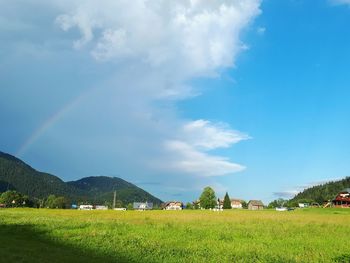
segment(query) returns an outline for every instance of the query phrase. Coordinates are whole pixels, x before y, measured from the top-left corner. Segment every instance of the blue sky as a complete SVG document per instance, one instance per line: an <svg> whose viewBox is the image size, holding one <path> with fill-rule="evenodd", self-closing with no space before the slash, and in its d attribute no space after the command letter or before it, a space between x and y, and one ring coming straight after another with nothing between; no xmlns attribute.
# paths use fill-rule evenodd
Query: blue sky
<svg viewBox="0 0 350 263"><path fill-rule="evenodd" d="M349 176L350 134L349 114L350 78L348 72L350 57L350 1L256 0L226 1L136 1L132 3L105 0L98 4L84 1L38 1L0 1L0 123L0 150L14 154L38 169L52 173L67 181L93 175L118 176L135 183L164 200L177 199L188 201L196 199L204 186L211 185L220 196L227 190L232 197L269 201L279 197L289 197L306 187L317 183Z"/></svg>

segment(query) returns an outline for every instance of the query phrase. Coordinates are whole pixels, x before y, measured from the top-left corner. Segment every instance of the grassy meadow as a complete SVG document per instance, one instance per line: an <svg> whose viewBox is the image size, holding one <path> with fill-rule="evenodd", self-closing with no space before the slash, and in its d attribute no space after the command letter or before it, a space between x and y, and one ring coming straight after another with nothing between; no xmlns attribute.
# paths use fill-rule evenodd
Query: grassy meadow
<svg viewBox="0 0 350 263"><path fill-rule="evenodd" d="M89 211L34 209L0 209L0 262L193 262L341 262L350 262L350 209L314 209L298 210L289 212L236 210L220 212L191 210L187 211Z"/></svg>

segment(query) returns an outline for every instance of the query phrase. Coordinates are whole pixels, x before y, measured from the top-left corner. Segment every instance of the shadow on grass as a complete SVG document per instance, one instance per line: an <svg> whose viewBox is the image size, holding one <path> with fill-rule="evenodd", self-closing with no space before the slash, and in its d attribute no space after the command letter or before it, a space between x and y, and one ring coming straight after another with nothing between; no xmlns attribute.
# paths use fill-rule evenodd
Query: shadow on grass
<svg viewBox="0 0 350 263"><path fill-rule="evenodd" d="M36 262L40 263L45 262L55 263L72 262L85 262L89 263L94 262L132 262L131 260L119 255L105 255L96 251L83 249L69 245L50 239L45 231L36 230L30 225L4 225L0 224L0 262Z"/></svg>
<svg viewBox="0 0 350 263"><path fill-rule="evenodd" d="M335 262L342 263L349 263L350 261L350 253L346 253L348 254L344 254L339 256L335 258L334 259Z"/></svg>

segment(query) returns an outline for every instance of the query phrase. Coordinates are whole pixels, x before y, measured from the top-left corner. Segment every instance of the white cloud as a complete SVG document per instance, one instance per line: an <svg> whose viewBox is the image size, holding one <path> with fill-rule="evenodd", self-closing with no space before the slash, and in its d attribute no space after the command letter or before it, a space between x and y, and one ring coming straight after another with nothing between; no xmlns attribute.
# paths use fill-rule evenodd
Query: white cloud
<svg viewBox="0 0 350 263"><path fill-rule="evenodd" d="M201 176L218 176L242 171L246 167L232 162L226 158L208 154L208 151L220 148L227 148L239 141L249 139L249 136L230 129L225 124L214 124L208 121L202 120L195 120L197 121L186 122L175 134L177 139L167 140L165 142L165 149L170 152L169 159L165 162L167 166L164 166L164 160L158 163L158 167L165 168L196 175Z"/></svg>
<svg viewBox="0 0 350 263"><path fill-rule="evenodd" d="M61 26L62 30L67 31L75 26L78 27L82 35L82 37L74 42L74 47L78 49L80 48L89 42L93 39L93 34L92 29L94 25L94 22L83 12L79 12L73 16L65 15L60 15L60 16L56 18L56 22Z"/></svg>
<svg viewBox="0 0 350 263"><path fill-rule="evenodd" d="M166 161L166 168L170 168L173 170L190 174L194 174L200 176L218 176L237 172L242 171L245 167L231 162L226 158L215 156L213 156L198 150L190 144L180 141L167 141L165 145L167 149L173 153L172 159ZM164 166L159 167L165 168Z"/></svg>
<svg viewBox="0 0 350 263"><path fill-rule="evenodd" d="M195 120L197 121L192 121L185 124L182 129L182 132L179 133L185 138L186 142L191 144L194 148L205 150L210 150L218 148L228 148L233 144L250 138L249 136L240 132L229 129L226 124L221 123L217 124L214 124L206 120Z"/></svg>
<svg viewBox="0 0 350 263"><path fill-rule="evenodd" d="M118 58L120 57L124 57L132 55L132 50L127 46L126 39L126 34L125 30L121 29L115 30L105 30L100 40L97 44L95 49L92 51L92 55L98 60L107 60L112 57Z"/></svg>
<svg viewBox="0 0 350 263"><path fill-rule="evenodd" d="M330 3L337 4L350 4L350 0L329 0L332 2Z"/></svg>
<svg viewBox="0 0 350 263"><path fill-rule="evenodd" d="M288 191L275 192L273 193L276 197L285 199L289 199L293 197L301 191L295 190L286 190Z"/></svg>
<svg viewBox="0 0 350 263"><path fill-rule="evenodd" d="M239 38L240 33L260 12L259 8L260 0L218 1L166 1L162 0L148 1L141 0L131 1L119 1L105 0L97 2L89 1L78 1L76 5L65 4L66 13L59 16L56 21L64 31L74 27L78 28L82 37L74 42L75 48L82 48L88 43L93 41L91 53L97 59L110 60L123 58L125 59L136 58L155 67L166 67L171 70L180 69L184 77L209 74L221 67L229 67L233 65L236 57L243 46Z"/></svg>

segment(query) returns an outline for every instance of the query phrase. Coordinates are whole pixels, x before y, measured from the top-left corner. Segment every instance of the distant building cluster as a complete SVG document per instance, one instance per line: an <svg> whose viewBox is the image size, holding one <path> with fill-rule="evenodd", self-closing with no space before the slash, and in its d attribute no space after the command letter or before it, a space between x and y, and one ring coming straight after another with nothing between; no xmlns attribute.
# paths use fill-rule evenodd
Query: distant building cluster
<svg viewBox="0 0 350 263"><path fill-rule="evenodd" d="M171 210L176 211L183 210L184 208L191 209L205 209L201 207L200 199L191 203L187 203L186 207L181 201L172 200L174 201L168 201L164 203L159 206L158 205L154 206L152 202L135 202L127 208L123 207L117 208L113 208L113 210L124 211L128 209L140 211L152 210L153 209ZM247 203L243 200L235 198L231 199L227 196L226 197L226 207L230 207L232 209L241 209L245 208L249 210L262 210L266 207L261 200L251 200ZM346 208L350 208L350 188L346 188L338 193L333 200L324 203L323 206L324 208L329 207ZM108 206L104 205L98 205L84 204L80 205L72 204L70 209L87 210L109 210ZM225 199L218 199L215 201L213 200L216 205L211 206L210 210L218 211L222 211L224 209L224 205ZM298 208L321 207L321 205L317 203L313 202L314 203L298 203ZM284 211L295 210L292 208L282 207L276 207L276 211ZM0 208L5 208L8 207L4 204L0 203ZM229 201L230 206L227 205Z"/></svg>
<svg viewBox="0 0 350 263"><path fill-rule="evenodd" d="M247 207L246 208L250 210L263 210L265 206L261 200L251 200L247 203ZM231 209L243 209L243 203L246 201L239 199L230 199L231 203ZM217 206L212 210L223 210L223 207L224 199L218 199L217 204ZM199 200L197 200L193 202L193 206L197 207L200 209L202 209L201 205Z"/></svg>
<svg viewBox="0 0 350 263"><path fill-rule="evenodd" d="M261 200L251 200L247 203L240 199L235 198L229 199L231 203L231 209L241 209L246 208L249 210L262 210L266 207ZM325 203L323 207L333 207L350 208L350 188L347 188L337 194L337 196L331 201ZM159 208L163 210L172 210L177 211L186 208L182 202L173 200L175 201L168 201L162 204ZM134 202L132 206L133 210L142 211L151 210L155 208L152 202ZM81 206L73 205L72 206L73 209L86 210L107 210L109 207L102 205L92 205L86 204ZM316 203L298 203L299 208L316 207L320 207L320 205ZM218 199L216 202L217 205L211 210L223 210L224 199ZM197 200L192 203L192 208L202 209L199 200ZM275 210L282 211L286 211L288 208L280 207ZM125 211L127 208L114 208L114 210ZM243 207L243 203L247 204Z"/></svg>

